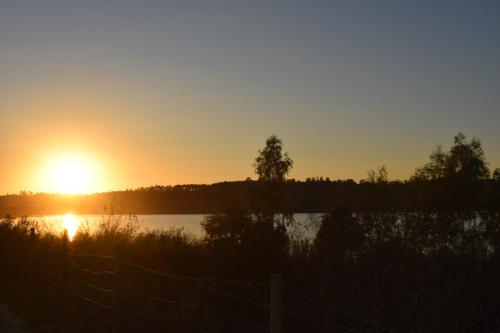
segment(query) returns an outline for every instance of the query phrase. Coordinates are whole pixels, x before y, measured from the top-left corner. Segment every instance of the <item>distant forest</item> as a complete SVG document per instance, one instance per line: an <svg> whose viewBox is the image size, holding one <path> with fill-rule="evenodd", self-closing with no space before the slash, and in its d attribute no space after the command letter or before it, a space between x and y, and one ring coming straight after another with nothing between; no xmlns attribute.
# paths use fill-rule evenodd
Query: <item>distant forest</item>
<svg viewBox="0 0 500 333"><path fill-rule="evenodd" d="M430 161L416 170L414 175L407 181L390 181L385 167L370 171L366 179L359 182L352 180L333 180L321 177L310 178L303 181L285 178L294 164L288 153L282 153L283 142L274 135L268 138L264 149L260 150L254 164L259 180L251 180L200 185L157 186L130 190L84 195L34 194L23 192L19 194L0 196L0 214L13 216L55 214L61 214L69 211L82 214L209 214L229 212L298 213L328 212L341 203L355 212L372 212L451 211L465 211L498 210L500 206L500 169L489 170L480 141L476 137L469 141L464 134L460 133L454 137L454 143L446 153L439 145L430 155Z"/></svg>
<svg viewBox="0 0 500 333"><path fill-rule="evenodd" d="M486 180L470 182L458 182L443 180L376 182L363 182L357 183L352 180L338 181L296 181L290 180L285 183L250 181L216 183L211 185L197 185L159 186L134 190L111 192L96 194L71 196L52 194L29 194L7 195L0 197L0 213L4 216L8 214L15 216L51 214L60 214L70 211L83 214L101 214L113 212L119 214L209 214L240 210L251 212L260 212L268 209L270 199L274 203L272 207L275 212L293 213L328 212L340 203L347 205L357 212L408 211L434 210L441 211L461 209L468 210L498 210L500 206L500 181Z"/></svg>

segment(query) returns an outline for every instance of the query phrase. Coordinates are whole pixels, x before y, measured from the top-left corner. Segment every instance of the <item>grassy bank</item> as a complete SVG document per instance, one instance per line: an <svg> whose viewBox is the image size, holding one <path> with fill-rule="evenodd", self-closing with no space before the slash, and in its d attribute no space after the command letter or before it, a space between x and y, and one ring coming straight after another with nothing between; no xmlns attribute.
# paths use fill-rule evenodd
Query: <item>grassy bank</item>
<svg viewBox="0 0 500 333"><path fill-rule="evenodd" d="M356 331L428 332L433 331L490 331L499 327L500 290L496 282L500 276L500 217L495 211L352 214L346 207L339 207L324 217L315 240L296 239L287 232L287 226L294 223L292 218L281 215L251 214L243 212L207 216L202 224L206 237L198 240L180 229L140 232L137 219L111 215L104 217L96 231L82 228L66 246L62 235L39 231L36 221L3 219L0 225L1 262L3 269L2 296L29 325L45 316L53 316L53 325L76 331L107 331L118 324L120 331L155 330L220 332L225 331L252 332L268 329L270 278L272 274L281 273L284 309L283 324L289 332L330 332L337 326Z"/></svg>

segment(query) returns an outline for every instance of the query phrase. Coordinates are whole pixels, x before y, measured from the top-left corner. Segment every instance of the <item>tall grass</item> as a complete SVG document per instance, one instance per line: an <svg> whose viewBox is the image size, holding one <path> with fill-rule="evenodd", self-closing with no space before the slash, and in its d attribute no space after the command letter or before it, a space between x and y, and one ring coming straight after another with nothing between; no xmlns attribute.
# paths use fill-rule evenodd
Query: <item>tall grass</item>
<svg viewBox="0 0 500 333"><path fill-rule="evenodd" d="M458 331L463 332L492 330L500 326L500 289L496 283L500 278L500 214L496 212L481 212L348 214L340 212L325 215L321 221L317 221L321 226L317 238L312 242L287 231L279 217L252 215L242 213L211 215L204 222L206 237L200 240L180 229L154 230L147 231L140 229L140 221L134 216L109 215L103 217L97 228L91 228L88 224L81 227L69 247L100 254L114 255L160 271L207 278L236 279L251 281L267 281L271 273L282 273L288 277L286 287L323 304L313 313L328 318L327 308L333 307L399 332ZM4 285L13 280L40 289L25 272L34 258L30 228L36 229L36 250L41 254L52 250L59 251L61 247L61 234L46 229L34 220L6 218L0 221L0 264L2 268ZM134 273L124 271L125 276L139 285L148 286L151 282ZM362 332L368 328L351 318L343 323ZM307 331L311 329L296 323L289 332ZM290 299L288 305L304 310L304 304ZM163 282L158 280L153 283L159 289Z"/></svg>

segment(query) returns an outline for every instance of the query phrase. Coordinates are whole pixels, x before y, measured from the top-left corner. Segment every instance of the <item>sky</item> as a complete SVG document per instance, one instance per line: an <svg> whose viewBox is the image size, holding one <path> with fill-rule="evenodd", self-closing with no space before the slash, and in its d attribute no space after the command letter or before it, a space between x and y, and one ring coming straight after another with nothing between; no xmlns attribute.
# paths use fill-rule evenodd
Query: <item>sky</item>
<svg viewBox="0 0 500 333"><path fill-rule="evenodd" d="M425 162L436 144L450 145L458 131L481 139L491 168L500 167L500 1L147 1L88 1L0 0L0 152L1 156L0 193L54 191L56 182L65 183L65 177L57 179L58 161L72 159L74 165L88 165L87 175L69 175L89 184L85 191L103 191L161 184L205 183L256 178L251 164L269 135L278 134L295 163L289 177L299 179L317 176L358 180L366 177L367 170L386 164L391 179L406 179Z"/></svg>

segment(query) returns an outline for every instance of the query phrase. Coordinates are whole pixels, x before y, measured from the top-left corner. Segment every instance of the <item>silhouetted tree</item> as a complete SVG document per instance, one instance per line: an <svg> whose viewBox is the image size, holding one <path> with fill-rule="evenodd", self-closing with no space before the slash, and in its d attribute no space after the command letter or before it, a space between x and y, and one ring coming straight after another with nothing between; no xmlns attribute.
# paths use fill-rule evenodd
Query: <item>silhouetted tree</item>
<svg viewBox="0 0 500 333"><path fill-rule="evenodd" d="M363 242L363 230L353 217L352 211L344 205L340 205L335 208L333 212L323 216L320 228L317 233L314 242L314 247L317 255L320 261L321 266L325 269L334 269L345 260L350 260L355 258L357 253Z"/></svg>
<svg viewBox="0 0 500 333"><path fill-rule="evenodd" d="M264 181L284 181L285 177L293 166L293 160L289 157L287 153L282 153L283 144L281 139L274 135L272 135L266 140L266 144L263 150L259 150L259 154L254 163L255 171L259 176L259 180Z"/></svg>
<svg viewBox="0 0 500 333"><path fill-rule="evenodd" d="M494 180L498 182L500 182L500 168L496 168L493 173L493 178L492 176L493 180Z"/></svg>
<svg viewBox="0 0 500 333"><path fill-rule="evenodd" d="M388 173L385 165L380 167L378 167L376 171L374 170L370 170L367 172L368 176L366 180L367 182L374 183L387 183L388 181Z"/></svg>
<svg viewBox="0 0 500 333"><path fill-rule="evenodd" d="M231 271L236 267L240 274L247 275L252 272L268 274L274 269L278 270L284 265L288 251L289 240L284 222L274 215L258 214L249 214L240 211L224 214L207 215L200 224L205 232L205 237L204 241L211 254L217 259L219 269L227 269Z"/></svg>
<svg viewBox="0 0 500 333"><path fill-rule="evenodd" d="M416 180L450 179L473 180L485 179L489 177L489 171L480 140L475 137L469 142L463 133L460 133L454 137L454 143L449 152L444 152L440 145L431 153L430 158L431 161L422 167L417 169L414 176L412 178Z"/></svg>

